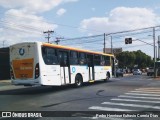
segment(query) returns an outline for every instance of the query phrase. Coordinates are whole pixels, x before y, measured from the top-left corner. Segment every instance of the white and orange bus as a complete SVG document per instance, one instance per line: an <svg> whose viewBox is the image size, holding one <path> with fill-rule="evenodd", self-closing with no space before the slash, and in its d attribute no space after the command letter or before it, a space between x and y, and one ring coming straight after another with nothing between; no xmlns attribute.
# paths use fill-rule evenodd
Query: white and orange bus
<svg viewBox="0 0 160 120"><path fill-rule="evenodd" d="M25 43L20 43L10 46L10 60L11 68L10 72L11 74L12 84L17 85L39 85L54 86L58 86L70 84L74 84L78 87L82 85L83 82L93 82L99 80L108 80L111 76L112 78L112 71L114 64L114 55L110 54L106 54L98 52L96 52L70 47L52 44L48 43L36 42L23 42Z"/></svg>

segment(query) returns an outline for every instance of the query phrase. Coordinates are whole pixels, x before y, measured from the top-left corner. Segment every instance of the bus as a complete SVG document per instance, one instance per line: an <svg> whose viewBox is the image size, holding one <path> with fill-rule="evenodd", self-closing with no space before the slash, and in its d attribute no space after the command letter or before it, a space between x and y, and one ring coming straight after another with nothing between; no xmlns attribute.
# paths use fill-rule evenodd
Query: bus
<svg viewBox="0 0 160 120"><path fill-rule="evenodd" d="M11 65L10 71L12 84L17 85L22 85L26 86L30 85L32 86L36 85L53 86L59 86L64 85L73 84L78 87L79 87L85 82L93 82L98 80L102 80L107 81L111 76L112 78L112 72L114 68L114 55L110 54L106 54L99 52L97 52L81 49L65 46L48 43L38 42L25 42L23 43L18 43L10 46L10 67Z"/></svg>

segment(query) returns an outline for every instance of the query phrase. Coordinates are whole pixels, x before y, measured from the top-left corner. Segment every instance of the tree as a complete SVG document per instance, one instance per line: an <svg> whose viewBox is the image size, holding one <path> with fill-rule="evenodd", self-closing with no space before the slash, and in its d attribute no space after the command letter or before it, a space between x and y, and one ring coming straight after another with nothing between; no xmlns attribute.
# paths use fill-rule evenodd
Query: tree
<svg viewBox="0 0 160 120"><path fill-rule="evenodd" d="M137 68L144 68L148 66L152 66L153 62L153 61L150 56L147 55L140 50L136 51L131 51L133 52L125 51L120 53L116 56L119 61L119 67L123 67L121 68L125 67L132 68L136 65L139 67Z"/></svg>

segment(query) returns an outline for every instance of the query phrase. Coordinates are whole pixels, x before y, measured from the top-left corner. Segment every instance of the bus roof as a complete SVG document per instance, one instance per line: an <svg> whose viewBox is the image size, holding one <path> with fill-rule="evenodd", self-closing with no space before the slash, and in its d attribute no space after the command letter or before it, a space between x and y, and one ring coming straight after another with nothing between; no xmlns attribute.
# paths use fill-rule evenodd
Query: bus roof
<svg viewBox="0 0 160 120"><path fill-rule="evenodd" d="M59 45L47 43L42 43L43 46L45 46L57 48L69 50L72 50L82 52L94 54L98 54L103 55L115 57L114 56L113 54L107 54L100 52L96 52L88 50L81 49L77 48L74 48L72 47Z"/></svg>

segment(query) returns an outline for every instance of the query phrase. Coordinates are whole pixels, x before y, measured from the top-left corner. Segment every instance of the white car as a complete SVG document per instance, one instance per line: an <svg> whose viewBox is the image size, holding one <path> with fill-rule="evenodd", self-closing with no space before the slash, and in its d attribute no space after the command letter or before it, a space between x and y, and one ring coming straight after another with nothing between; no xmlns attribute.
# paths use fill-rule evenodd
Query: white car
<svg viewBox="0 0 160 120"><path fill-rule="evenodd" d="M133 71L133 75L142 75L142 71L141 71L138 69L134 69Z"/></svg>

